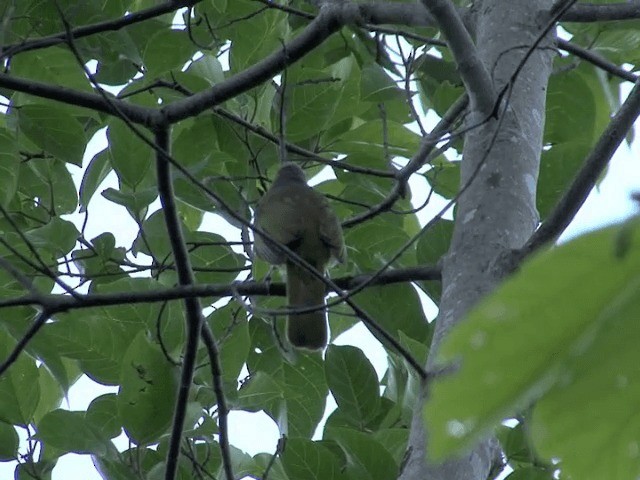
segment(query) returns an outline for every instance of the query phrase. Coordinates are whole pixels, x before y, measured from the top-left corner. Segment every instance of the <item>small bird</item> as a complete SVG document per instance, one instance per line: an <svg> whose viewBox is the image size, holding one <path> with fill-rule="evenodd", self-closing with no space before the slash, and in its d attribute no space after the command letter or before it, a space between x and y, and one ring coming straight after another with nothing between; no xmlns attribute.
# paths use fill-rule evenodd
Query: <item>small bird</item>
<svg viewBox="0 0 640 480"><path fill-rule="evenodd" d="M307 185L304 173L298 165L289 162L282 165L269 189L257 204L255 214L254 225L266 233L274 240L286 246L323 274L332 259L342 262L346 261L346 249L339 219L331 209L325 197ZM318 306L325 303L325 284L306 269L289 260L284 252L277 249L272 241L255 234L254 251L260 258L273 265L286 264L287 299L290 308L296 308ZM311 312L295 314L290 314L287 320L287 337L293 346L316 351L325 347L328 340L328 328L324 309Z"/></svg>

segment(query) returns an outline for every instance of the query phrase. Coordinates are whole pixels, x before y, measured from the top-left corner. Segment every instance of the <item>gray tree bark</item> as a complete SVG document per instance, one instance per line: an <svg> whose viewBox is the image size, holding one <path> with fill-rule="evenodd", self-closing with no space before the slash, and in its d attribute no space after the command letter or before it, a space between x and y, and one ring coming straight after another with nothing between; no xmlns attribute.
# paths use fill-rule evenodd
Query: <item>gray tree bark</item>
<svg viewBox="0 0 640 480"><path fill-rule="evenodd" d="M510 266L501 261L511 250L522 247L535 229L539 219L535 203L545 115L546 88L551 71L553 55L550 38L545 38L517 76L510 96L504 96L498 117L469 130L465 135L461 181L461 185L472 182L459 199L451 248L443 262L442 281L443 285L439 316L426 369L433 372L438 348L448 331L484 296L493 290L508 273ZM509 82L529 48L541 34L549 20L548 11L552 4L551 0L533 2L529 0L481 0L475 6L474 41L478 56L490 78L496 95ZM489 475L493 464L501 453L496 440L489 437L464 455L441 464L432 463L425 453L428 448L422 413L426 392L414 413L410 435L408 460L400 476L400 480L485 480ZM479 124L486 118L481 102L472 98L471 111L466 120L467 128ZM456 38L448 38L450 44Z"/></svg>

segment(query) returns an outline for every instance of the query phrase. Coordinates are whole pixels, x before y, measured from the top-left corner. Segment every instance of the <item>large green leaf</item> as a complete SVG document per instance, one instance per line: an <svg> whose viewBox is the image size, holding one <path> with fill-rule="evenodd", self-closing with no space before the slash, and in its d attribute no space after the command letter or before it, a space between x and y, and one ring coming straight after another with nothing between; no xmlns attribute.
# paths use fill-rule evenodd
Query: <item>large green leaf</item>
<svg viewBox="0 0 640 480"><path fill-rule="evenodd" d="M49 341L57 346L60 355L79 360L81 369L90 377L97 382L110 385L117 385L124 355L135 334L141 327L137 325L129 325L125 322L114 319L102 309L92 309L88 310L77 310L64 314L58 315L55 322L47 326L39 333Z"/></svg>
<svg viewBox="0 0 640 480"><path fill-rule="evenodd" d="M0 462L18 459L19 436L13 426L3 422L0 422Z"/></svg>
<svg viewBox="0 0 640 480"><path fill-rule="evenodd" d="M286 447L282 455L282 464L289 478L299 480L314 480L318 479L329 480L341 479L345 478L338 460L329 449L320 443L311 441L303 438L289 438L286 443Z"/></svg>
<svg viewBox="0 0 640 480"><path fill-rule="evenodd" d="M26 77L41 82L60 85L82 91L91 91L92 87L77 59L68 48L60 47L51 47L44 50L33 50L12 58L11 67L12 74L21 77ZM92 2L84 2L86 6ZM60 105L63 109L67 107Z"/></svg>
<svg viewBox="0 0 640 480"><path fill-rule="evenodd" d="M86 411L86 423L100 431L101 435L106 438L116 438L121 432L121 424L117 408L117 398L116 394L110 393L96 397L89 405Z"/></svg>
<svg viewBox="0 0 640 480"><path fill-rule="evenodd" d="M381 287L369 287L354 296L354 301L370 315L372 319L394 336L398 338L401 331L410 337L420 341L425 341L428 333L428 325L417 293L412 286L403 284L395 284ZM374 335L378 335L374 330L370 329ZM382 338L377 338L382 342Z"/></svg>
<svg viewBox="0 0 640 480"><path fill-rule="evenodd" d="M385 480L396 478L398 474L398 466L389 452L375 439L371 436L357 431L345 428L330 429L327 433L328 438L336 442L344 452L347 459L347 466L346 471L349 477L353 479L372 480Z"/></svg>
<svg viewBox="0 0 640 480"><path fill-rule="evenodd" d="M108 438L104 436L100 430L85 421L85 412L58 409L49 413L39 422L37 437L48 446L58 449L62 453L66 452L81 453L94 453L100 455L105 455L110 451L115 451Z"/></svg>
<svg viewBox="0 0 640 480"><path fill-rule="evenodd" d="M39 401L40 393L40 386L38 380L39 373L34 359L22 352L17 359L0 377L0 420L12 424L26 426L31 422ZM16 342L4 330L0 330L0 357L3 363L16 346Z"/></svg>
<svg viewBox="0 0 640 480"><path fill-rule="evenodd" d="M139 446L156 442L161 435L167 431L173 416L175 394L177 390L177 371L163 353L159 346L152 344L148 341L144 332L140 332L130 345L123 359L117 403L119 415L128 436Z"/></svg>
<svg viewBox="0 0 640 480"><path fill-rule="evenodd" d="M45 250L50 252L56 258L62 257L71 251L76 243L79 233L75 225L71 222L54 217L47 225L25 232L25 236L36 250Z"/></svg>
<svg viewBox="0 0 640 480"><path fill-rule="evenodd" d="M18 181L20 161L18 155L18 150L16 141L9 131L4 129L0 128L0 205L6 208L7 204L11 201L16 192L18 185Z"/></svg>
<svg viewBox="0 0 640 480"><path fill-rule="evenodd" d="M640 324L637 320L640 312L640 300L637 294L640 283L640 276L637 269L635 275L626 283L618 283L619 290L611 295L608 308L602 309L598 319L591 319L603 324L581 354L570 360L562 378L535 406L531 424L531 434L538 452L549 460L558 458L562 460L563 470L574 478L587 480L605 478L616 480L636 479L640 474L640 463L635 446L640 444L640 420L637 407L640 401L640 354L637 348L637 340L640 336ZM640 242L636 241L632 247L636 249ZM616 459L612 463L600 459Z"/></svg>
<svg viewBox="0 0 640 480"><path fill-rule="evenodd" d="M109 151L111 164L121 181L129 187L135 189L143 180L148 175L152 175L152 161L154 153L154 149L142 139L126 124L122 121L118 120L114 120L109 126L107 133L109 144ZM137 132L151 141L151 137L148 131L138 128Z"/></svg>
<svg viewBox="0 0 640 480"><path fill-rule="evenodd" d="M362 350L351 346L340 346L330 345L326 352L325 365L325 373L328 385L339 407L354 423L362 427L376 414L380 400L378 379L374 369Z"/></svg>
<svg viewBox="0 0 640 480"><path fill-rule="evenodd" d="M185 64L195 53L195 49L193 43L189 41L188 33L184 30L180 30L167 28L157 32L149 38L145 49L143 53L143 59L148 75L156 76L167 71L180 71Z"/></svg>
<svg viewBox="0 0 640 480"><path fill-rule="evenodd" d="M31 141L45 152L65 162L81 166L83 154L86 146L86 138L81 124L72 116L61 109L49 105L39 104L21 106L19 113L19 127L22 133Z"/></svg>
<svg viewBox="0 0 640 480"><path fill-rule="evenodd" d="M628 225L613 227L583 236L569 243L542 253L524 264L521 271L477 307L468 318L452 331L440 350L439 362L459 362L458 372L435 379L430 390L431 395L424 412L431 434L431 456L440 459L456 450L470 445L500 421L537 399L535 436L538 448L549 457L566 459L568 471L580 472L575 478L601 478L601 474L595 473L590 459L600 458L603 448L617 449L610 443L613 436L625 441L625 446L639 441L636 429L627 427L636 419L635 406L640 394L635 386L639 361L636 339L638 305L634 297L640 282L640 238L637 221ZM639 465L635 458L628 457L628 469L620 469L620 478L636 478L631 465Z"/></svg>
<svg viewBox="0 0 640 480"><path fill-rule="evenodd" d="M90 201L99 186L112 170L109 161L108 149L105 149L100 151L93 156L84 172L81 184L79 190L79 199L82 212L86 211Z"/></svg>
<svg viewBox="0 0 640 480"><path fill-rule="evenodd" d="M250 347L250 340L248 324L245 312L239 309L233 304L230 304L220 309L215 310L206 320L210 325L218 343L223 378L228 381L235 381L240 374L242 368L245 364Z"/></svg>
<svg viewBox="0 0 640 480"><path fill-rule="evenodd" d="M47 222L52 214L60 215L73 213L77 209L78 197L73 178L63 162L55 159L46 159L48 160L30 161L21 165L18 189L23 198L33 200L33 206L23 201L20 205L27 215L34 216L40 220L38 227Z"/></svg>
<svg viewBox="0 0 640 480"><path fill-rule="evenodd" d="M582 165L590 149L605 126L609 122L610 110L601 84L592 68L581 68L551 77L547 99L547 114L545 124L545 136L544 140L548 147L542 153L537 192L537 206L543 220L555 205Z"/></svg>
<svg viewBox="0 0 640 480"><path fill-rule="evenodd" d="M234 73L244 69L256 63L280 47L282 40L286 38L288 33L288 27L284 13L278 9L263 9L259 12L260 6L246 0L238 0L230 3L229 8L246 21L240 22L231 22L228 28L232 42L229 60L231 69ZM231 18L236 17L233 13Z"/></svg>

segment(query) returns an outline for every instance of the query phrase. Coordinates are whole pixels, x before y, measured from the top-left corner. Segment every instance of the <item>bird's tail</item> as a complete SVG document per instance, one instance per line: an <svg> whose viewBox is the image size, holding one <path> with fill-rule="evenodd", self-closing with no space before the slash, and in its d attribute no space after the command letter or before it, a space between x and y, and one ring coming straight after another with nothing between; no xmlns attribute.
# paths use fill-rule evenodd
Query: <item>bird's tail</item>
<svg viewBox="0 0 640 480"><path fill-rule="evenodd" d="M311 312L296 314L290 314L287 321L287 335L289 340L294 347L316 350L324 348L328 340L328 329L325 310L321 309ZM325 292L325 284L306 269L287 261L286 269L287 273L287 295L289 308L297 308L317 306L324 304Z"/></svg>

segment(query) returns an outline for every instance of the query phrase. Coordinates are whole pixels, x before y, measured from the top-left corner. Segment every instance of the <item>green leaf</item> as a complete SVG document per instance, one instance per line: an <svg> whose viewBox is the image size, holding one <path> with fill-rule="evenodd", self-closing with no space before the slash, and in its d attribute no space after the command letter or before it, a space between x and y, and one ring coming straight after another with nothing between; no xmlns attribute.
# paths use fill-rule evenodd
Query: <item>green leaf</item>
<svg viewBox="0 0 640 480"><path fill-rule="evenodd" d="M407 454L407 446L409 439L409 428L388 428L377 430L372 434L373 438L379 442L393 457L396 464L401 465Z"/></svg>
<svg viewBox="0 0 640 480"><path fill-rule="evenodd" d="M460 187L460 170L461 162L457 161L445 161L434 162L433 168L432 168L427 172L426 176L430 185L436 193L446 199L453 199L458 192Z"/></svg>
<svg viewBox="0 0 640 480"><path fill-rule="evenodd" d="M92 289L97 288L98 284L113 282L127 275L126 274L120 264L125 262L125 252L123 247L115 248L115 238L111 232L106 232L90 240L91 248L85 248L74 250L71 255L75 264L79 271L88 278L93 278Z"/></svg>
<svg viewBox="0 0 640 480"><path fill-rule="evenodd" d="M23 352L19 355L17 359L0 377L0 420L11 424L24 426L30 424L38 404L40 395L40 386L38 381L39 373L34 360ZM4 361L15 348L16 342L4 330L0 330L0 358Z"/></svg>
<svg viewBox="0 0 640 480"><path fill-rule="evenodd" d="M289 480L289 478L284 470L282 462L279 458L276 458L274 462L272 459L273 455L266 453L259 453L253 457L255 463L258 469L257 475L263 475L268 465L273 461L273 464L270 469L268 478L274 480Z"/></svg>
<svg viewBox="0 0 640 480"><path fill-rule="evenodd" d="M106 438L116 438L121 432L121 426L117 408L117 398L116 394L110 393L101 395L92 400L86 411L86 422L93 428L100 432Z"/></svg>
<svg viewBox="0 0 640 480"><path fill-rule="evenodd" d="M264 408L266 409L271 408L275 410L279 402L284 399L283 387L269 374L262 371L258 371L243 382L240 388L238 398L238 406L246 410L253 411L258 411Z"/></svg>
<svg viewBox="0 0 640 480"><path fill-rule="evenodd" d="M128 191L124 189L118 190L111 188L107 188L102 192L102 196L113 203L123 206L128 210L133 219L141 219L145 217L149 205L157 198L158 194L157 188L153 187L142 189L135 191Z"/></svg>
<svg viewBox="0 0 640 480"><path fill-rule="evenodd" d="M320 69L305 68L301 65L294 68L288 78L291 91L289 102L291 112L288 116L287 123L287 136L294 142L299 142L308 138L317 136L320 131L324 130L333 116L340 93L339 84L332 78L327 78L327 73Z"/></svg>
<svg viewBox="0 0 640 480"><path fill-rule="evenodd" d="M111 164L121 181L132 189L136 188L150 172L153 159L153 151L152 147L148 145L122 121L118 120L113 120L107 131L107 136L109 144L109 152ZM148 136L147 130L138 130L144 135Z"/></svg>
<svg viewBox="0 0 640 480"><path fill-rule="evenodd" d="M529 466L524 468L516 469L505 478L505 480L554 480L556 477L553 472L553 469L546 469L538 467L533 466Z"/></svg>
<svg viewBox="0 0 640 480"><path fill-rule="evenodd" d="M72 116L61 109L46 105L31 104L22 106L18 111L19 128L26 137L45 152L65 162L81 166L87 139L81 124Z"/></svg>
<svg viewBox="0 0 640 480"><path fill-rule="evenodd" d="M360 224L346 232L345 242L349 249L349 259L359 266L362 270L374 270L387 265L397 252L409 242L410 238L403 226L394 224L386 218L379 217ZM415 265L415 246L410 246L406 251L397 261L400 265Z"/></svg>
<svg viewBox="0 0 640 480"><path fill-rule="evenodd" d="M453 222L448 220L442 219L427 229L425 233L421 235L417 242L416 255L418 264L435 265L449 249L453 231Z"/></svg>
<svg viewBox="0 0 640 480"><path fill-rule="evenodd" d="M547 111L545 123L545 142L553 144L564 142L575 142L579 141L591 145L595 139L596 103L594 93L582 74L573 70L569 70L560 75L555 75L550 78L547 96Z"/></svg>
<svg viewBox="0 0 640 480"><path fill-rule="evenodd" d="M213 233L199 231L187 235L187 242L195 246L191 248L191 257L192 267L196 270L195 275L197 282L204 284L225 283L232 282L244 267L246 262L246 257L233 251L224 237Z"/></svg>
<svg viewBox="0 0 640 480"><path fill-rule="evenodd" d="M168 29L164 29L157 32L149 38L143 57L144 64L147 70L146 74L150 76L156 76L162 73L173 70L180 71L188 60L192 57L195 52L194 45L189 41L187 30Z"/></svg>
<svg viewBox="0 0 640 480"><path fill-rule="evenodd" d="M321 479L326 480L341 479L345 478L338 460L329 449L317 442L302 438L289 438L286 442L286 447L281 457L282 465L289 478L299 480L312 480Z"/></svg>
<svg viewBox="0 0 640 480"><path fill-rule="evenodd" d="M49 223L41 227L24 233L30 242L36 249L49 251L57 258L64 256L72 250L76 243L79 233L75 225L71 222L62 219L58 217L53 217Z"/></svg>
<svg viewBox="0 0 640 480"><path fill-rule="evenodd" d="M47 326L39 334L58 347L60 355L79 360L81 369L92 379L99 383L110 385L117 385L120 374L120 367L127 348L136 332L140 327L136 325L132 326L120 321L115 321L107 312L100 309L74 310L73 312L56 315L57 321Z"/></svg>
<svg viewBox="0 0 640 480"><path fill-rule="evenodd" d="M632 320L639 309L632 299L640 283L640 236L637 222L622 227L617 226L590 234L538 255L523 265L520 271L477 307L450 334L440 349L439 363L458 361L461 368L454 374L440 377L433 382L424 414L431 433L431 456L442 458L454 451L470 445L501 420L541 397L536 429L538 445L551 457L564 457L570 451L583 460L569 466L569 471L602 454L600 448L617 447L610 443L613 433L627 442L635 440L634 428L626 429L636 416L630 411L640 398L634 378L639 375L634 366L640 362L635 343L637 324ZM562 435L577 434L570 424L584 432L584 442L572 437L571 445L560 449ZM624 231L630 247L621 253L617 246ZM574 402L586 396L591 400L579 409ZM599 411L598 420L592 418L592 411ZM625 394L614 394L616 386ZM585 418L589 418L589 428L585 428Z"/></svg>
<svg viewBox="0 0 640 480"><path fill-rule="evenodd" d="M227 381L235 381L240 374L241 370L245 363L250 349L250 339L248 325L245 312L239 309L232 304L229 304L223 308L218 309L205 319L211 327L219 348L219 355L222 371L223 379Z"/></svg>
<svg viewBox="0 0 640 480"><path fill-rule="evenodd" d="M330 345L327 350L325 360L325 373L328 385L339 407L354 423L362 428L376 413L380 400L378 379L375 370L361 349L351 346L342 346Z"/></svg>
<svg viewBox="0 0 640 480"><path fill-rule="evenodd" d="M38 426L37 437L46 445L62 451L83 454L92 453L100 455L105 455L114 448L103 434L86 421L84 412L62 410L58 409L51 412L43 417Z"/></svg>
<svg viewBox="0 0 640 480"><path fill-rule="evenodd" d="M134 242L133 249L133 254L143 253L157 259L158 262L166 261L172 252L171 245L166 231L166 227L163 210L159 209L148 217L142 224L142 228Z"/></svg>
<svg viewBox="0 0 640 480"><path fill-rule="evenodd" d="M418 265L436 266L449 249L453 232L454 222L441 219L429 228L421 235L416 244L416 256ZM441 295L442 281L425 281L419 283L426 291L434 302L438 303Z"/></svg>
<svg viewBox="0 0 640 480"><path fill-rule="evenodd" d="M391 455L379 442L369 435L346 428L335 428L327 431L327 437L335 442L342 448L347 459L347 466L346 471L350 478L355 478L365 480L386 480L396 478L398 474L398 466Z"/></svg>
<svg viewBox="0 0 640 480"><path fill-rule="evenodd" d="M566 188L571 184L576 174L582 165L590 149L588 144L576 142L567 142L554 145L549 149L542 152L537 194L537 208L543 221L556 205L565 192Z"/></svg>
<svg viewBox="0 0 640 480"><path fill-rule="evenodd" d="M18 458L19 438L17 432L13 426L3 422L0 422L0 462L16 460Z"/></svg>
<svg viewBox="0 0 640 480"><path fill-rule="evenodd" d="M51 480L51 474L56 462L49 460L37 462L26 461L17 465L14 475L14 480Z"/></svg>
<svg viewBox="0 0 640 480"><path fill-rule="evenodd" d="M328 390L324 376L324 372L321 359L314 355L306 355L298 359L296 365L283 364L283 385L285 393L285 403L287 418L286 429L284 423L275 416L275 412L271 412L272 417L276 423L280 420L279 426L282 433L287 433L291 436L310 438L323 415L325 407Z"/></svg>
<svg viewBox="0 0 640 480"><path fill-rule="evenodd" d="M278 9L268 9L255 16L258 6L245 0L236 0L233 9L239 9L238 14L245 19L241 22L234 22L229 29L232 42L229 61L232 72L238 72L256 63L272 52L281 47L288 34L288 23L286 14ZM236 18L232 13L231 18ZM261 41L256 41L257 37Z"/></svg>
<svg viewBox="0 0 640 480"><path fill-rule="evenodd" d="M97 189L107 176L112 170L109 160L109 151L104 149L94 155L85 170L79 190L80 212L86 212L90 201Z"/></svg>
<svg viewBox="0 0 640 480"><path fill-rule="evenodd" d="M53 159L48 159L23 163L20 172L18 187L19 192L29 199L37 200L39 210L35 210L38 218L42 218L40 223L47 223L52 214L59 215L72 213L77 209L78 200L75 185L70 173L63 162ZM23 203L22 208L27 208Z"/></svg>
<svg viewBox="0 0 640 480"><path fill-rule="evenodd" d="M147 340L145 332L140 332L130 345L123 359L119 390L117 399L118 411L127 435L138 445L150 444L158 440L161 435L167 431L172 419L177 388L176 372L174 368L158 346L152 344Z"/></svg>
<svg viewBox="0 0 640 480"><path fill-rule="evenodd" d="M37 408L34 414L34 422L37 424L46 414L60 406L65 395L65 392L57 380L43 364L38 369L39 376L40 396Z"/></svg>
<svg viewBox="0 0 640 480"><path fill-rule="evenodd" d="M13 135L7 130L0 128L0 205L6 208L8 204L13 198L17 190L18 184L18 178L20 170L20 162L17 145Z"/></svg>
<svg viewBox="0 0 640 480"><path fill-rule="evenodd" d="M412 286L405 284L396 284L379 287L370 287L354 296L354 301L371 316L381 326L398 339L400 330L411 338L421 341L426 340L428 332L428 325L417 293ZM374 336L378 335L375 331L371 330ZM382 343L384 340L379 339Z"/></svg>
<svg viewBox="0 0 640 480"><path fill-rule="evenodd" d="M209 54L202 52L204 55L191 63L186 72L192 73L199 78L206 80L209 85L212 86L225 80L224 70L221 63L218 58ZM202 116L195 119L197 120L203 118Z"/></svg>
<svg viewBox="0 0 640 480"><path fill-rule="evenodd" d="M360 153L367 154L371 156L382 157L386 154L393 156L395 155L410 158L420 145L421 137L407 128L403 125L393 122L388 122L385 124L380 120L369 121L346 133L332 146L333 149L350 153Z"/></svg>
<svg viewBox="0 0 640 480"><path fill-rule="evenodd" d="M569 361L559 381L535 406L530 424L531 435L537 451L548 460L561 458L563 470L568 476L585 480L607 478L614 480L636 479L640 474L640 463L636 446L640 445L640 420L637 413L637 407L640 400L640 354L637 347L637 340L640 336L640 324L637 320L640 312L640 300L637 294L640 283L639 264L637 251L640 233L636 226L634 233L633 251L628 252L629 265L612 265L608 268L622 270L635 264L636 270L624 281L621 274L614 280L611 275L593 279L592 286L597 282L608 294L609 304L597 310L599 316L588 319L594 324L586 328L585 334L593 336L580 344L581 352ZM615 286L617 291L609 290Z"/></svg>
<svg viewBox="0 0 640 480"><path fill-rule="evenodd" d="M398 87L396 83L386 72L383 68L376 64L369 64L362 68L361 93L362 100L377 103L387 101L403 101L404 93Z"/></svg>
<svg viewBox="0 0 640 480"><path fill-rule="evenodd" d="M11 64L11 73L18 77L23 77L42 82L57 85L62 85L71 89L87 92L92 91L91 83L86 76L73 53L68 48L57 46L51 46L45 50L38 49L26 52L13 56ZM91 3L85 2L84 9ZM55 30L59 32L59 24ZM39 34L44 34L40 29Z"/></svg>
<svg viewBox="0 0 640 480"><path fill-rule="evenodd" d="M606 28L602 29L594 40L592 47L594 51L603 55L617 64L627 63L635 65L640 57L637 52L640 45L640 35L637 29L619 26L616 28Z"/></svg>

